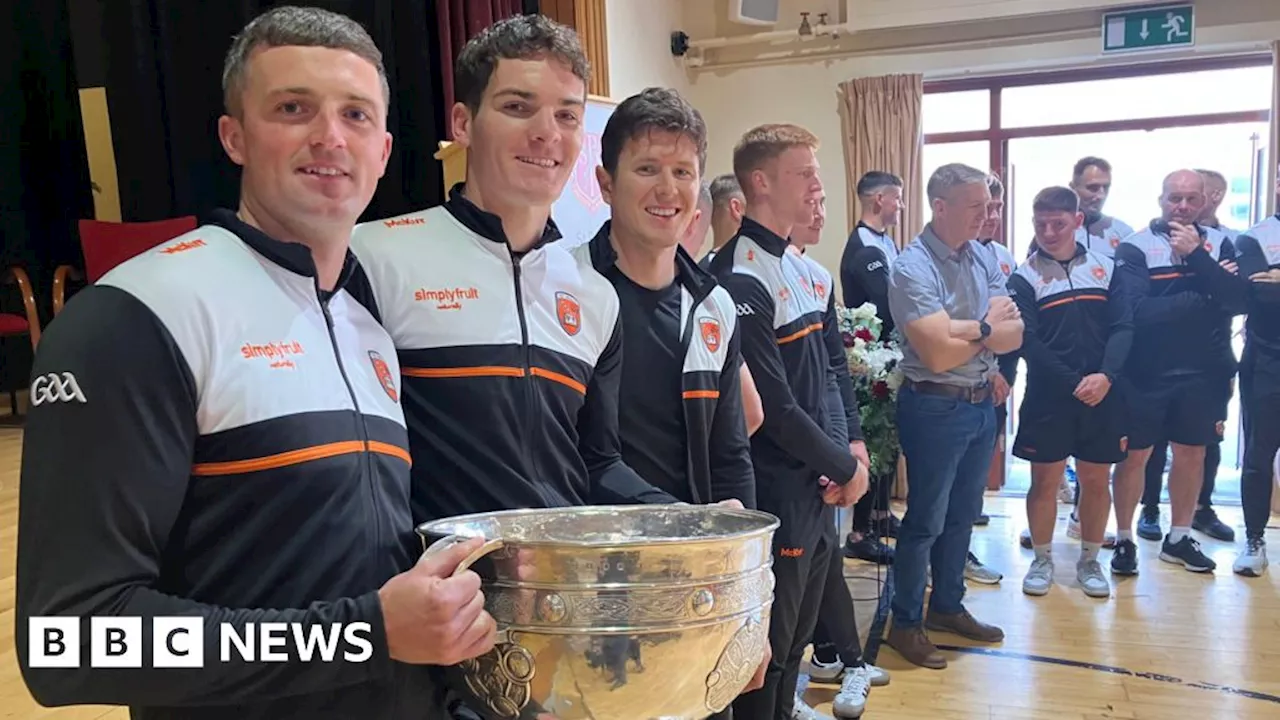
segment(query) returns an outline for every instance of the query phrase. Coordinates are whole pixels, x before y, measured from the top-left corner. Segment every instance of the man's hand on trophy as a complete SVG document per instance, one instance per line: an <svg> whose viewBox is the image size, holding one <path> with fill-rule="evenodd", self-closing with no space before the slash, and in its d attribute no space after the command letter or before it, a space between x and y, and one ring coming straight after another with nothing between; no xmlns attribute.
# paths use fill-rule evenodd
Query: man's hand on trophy
<svg viewBox="0 0 1280 720"><path fill-rule="evenodd" d="M390 579L378 592L383 615L389 654L394 660L414 664L451 665L483 654L494 646L496 639L495 621L484 609L484 597L479 576L469 570L454 575L455 570L466 557L483 544L478 538L449 547L434 554L424 553L413 568Z"/></svg>

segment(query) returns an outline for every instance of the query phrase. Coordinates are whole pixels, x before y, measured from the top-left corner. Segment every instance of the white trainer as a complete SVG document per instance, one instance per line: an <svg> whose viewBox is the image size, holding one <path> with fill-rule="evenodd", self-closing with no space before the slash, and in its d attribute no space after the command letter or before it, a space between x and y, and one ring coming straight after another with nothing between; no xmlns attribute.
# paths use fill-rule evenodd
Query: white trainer
<svg viewBox="0 0 1280 720"><path fill-rule="evenodd" d="M833 711L836 718L853 720L861 717L865 709L866 701L870 691L871 674L869 668L865 667L849 668L844 674L840 690L833 701Z"/></svg>
<svg viewBox="0 0 1280 720"><path fill-rule="evenodd" d="M1087 596L1095 598L1110 598L1111 590L1109 582L1098 561L1095 559L1090 561L1081 561L1077 563L1077 579L1083 591Z"/></svg>
<svg viewBox="0 0 1280 720"><path fill-rule="evenodd" d="M1049 592L1053 584L1054 570L1053 561L1049 556L1035 558L1022 583L1022 589L1025 594L1036 596L1044 596Z"/></svg>
<svg viewBox="0 0 1280 720"><path fill-rule="evenodd" d="M1268 566L1265 539L1258 537L1251 537L1246 539L1246 548L1237 558L1233 566L1233 571L1237 574L1248 577L1260 577L1265 571Z"/></svg>
<svg viewBox="0 0 1280 720"><path fill-rule="evenodd" d="M830 716L819 712L803 701L799 695L796 696L791 716L791 720L835 720Z"/></svg>

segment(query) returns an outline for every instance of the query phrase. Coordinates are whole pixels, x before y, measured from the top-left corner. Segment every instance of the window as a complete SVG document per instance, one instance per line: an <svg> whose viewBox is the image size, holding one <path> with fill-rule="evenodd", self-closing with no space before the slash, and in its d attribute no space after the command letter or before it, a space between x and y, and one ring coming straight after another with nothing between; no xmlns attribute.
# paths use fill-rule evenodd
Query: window
<svg viewBox="0 0 1280 720"><path fill-rule="evenodd" d="M991 125L990 90L975 90L971 91L928 93L924 95L922 105L922 126L925 134L933 134L979 130L986 130Z"/></svg>
<svg viewBox="0 0 1280 720"><path fill-rule="evenodd" d="M921 159L923 172L922 187L926 186L929 178L937 168L950 163L963 163L985 171L989 162L989 143L985 141L972 141L968 142L944 143L932 143L924 145Z"/></svg>
<svg viewBox="0 0 1280 720"><path fill-rule="evenodd" d="M1181 116L1264 110L1270 107L1273 74L1269 65L1183 73L1117 78L1005 88L1001 96L1001 126L1007 128L1021 128L1129 120L1139 118L1171 118Z"/></svg>

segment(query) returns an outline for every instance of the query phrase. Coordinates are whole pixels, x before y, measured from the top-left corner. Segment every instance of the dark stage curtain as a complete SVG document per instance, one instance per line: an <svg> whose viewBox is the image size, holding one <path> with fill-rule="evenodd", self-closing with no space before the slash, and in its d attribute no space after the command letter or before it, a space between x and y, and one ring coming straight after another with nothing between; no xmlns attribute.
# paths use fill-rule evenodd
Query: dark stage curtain
<svg viewBox="0 0 1280 720"><path fill-rule="evenodd" d="M54 270L58 264L79 261L75 219L93 215L93 201L70 38L67 0L48 0L40 2L2 3L9 10L0 12L0 269L18 264L29 273L45 324L51 313L49 294ZM32 351L27 337L0 339L0 391L27 386ZM14 286L0 286L0 311L23 312Z"/></svg>
<svg viewBox="0 0 1280 720"><path fill-rule="evenodd" d="M363 219L399 214L443 201L441 170L433 155L442 139L443 113L437 90L441 76L434 14L423 0L333 0L326 2L273 2L269 0L235 0L225 3L193 3L188 0L102 0L107 51L107 92L120 185L122 212L125 221L145 221L190 214L202 217L215 207L235 207L239 190L239 169L227 158L217 138L216 123L223 110L221 83L222 64L234 34L256 15L277 5L294 4L321 7L345 14L365 26L383 53L393 97L388 126L395 139L388 171Z"/></svg>
<svg viewBox="0 0 1280 720"><path fill-rule="evenodd" d="M439 51L442 65L450 70L444 76L441 96L446 110L452 107L455 101L452 67L455 59L467 42L485 28L500 20L519 14L529 13L529 3L519 0L436 0ZM446 139L451 139L451 128L446 124Z"/></svg>

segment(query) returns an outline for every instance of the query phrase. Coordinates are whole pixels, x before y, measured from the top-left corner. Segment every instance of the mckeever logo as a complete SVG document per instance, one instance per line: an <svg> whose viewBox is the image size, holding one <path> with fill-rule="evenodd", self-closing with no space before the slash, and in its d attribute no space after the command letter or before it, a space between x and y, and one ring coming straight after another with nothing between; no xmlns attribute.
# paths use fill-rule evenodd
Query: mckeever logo
<svg viewBox="0 0 1280 720"><path fill-rule="evenodd" d="M391 228L410 226L421 225L425 225L425 219L421 217L407 217L384 220L383 223L386 227Z"/></svg>

